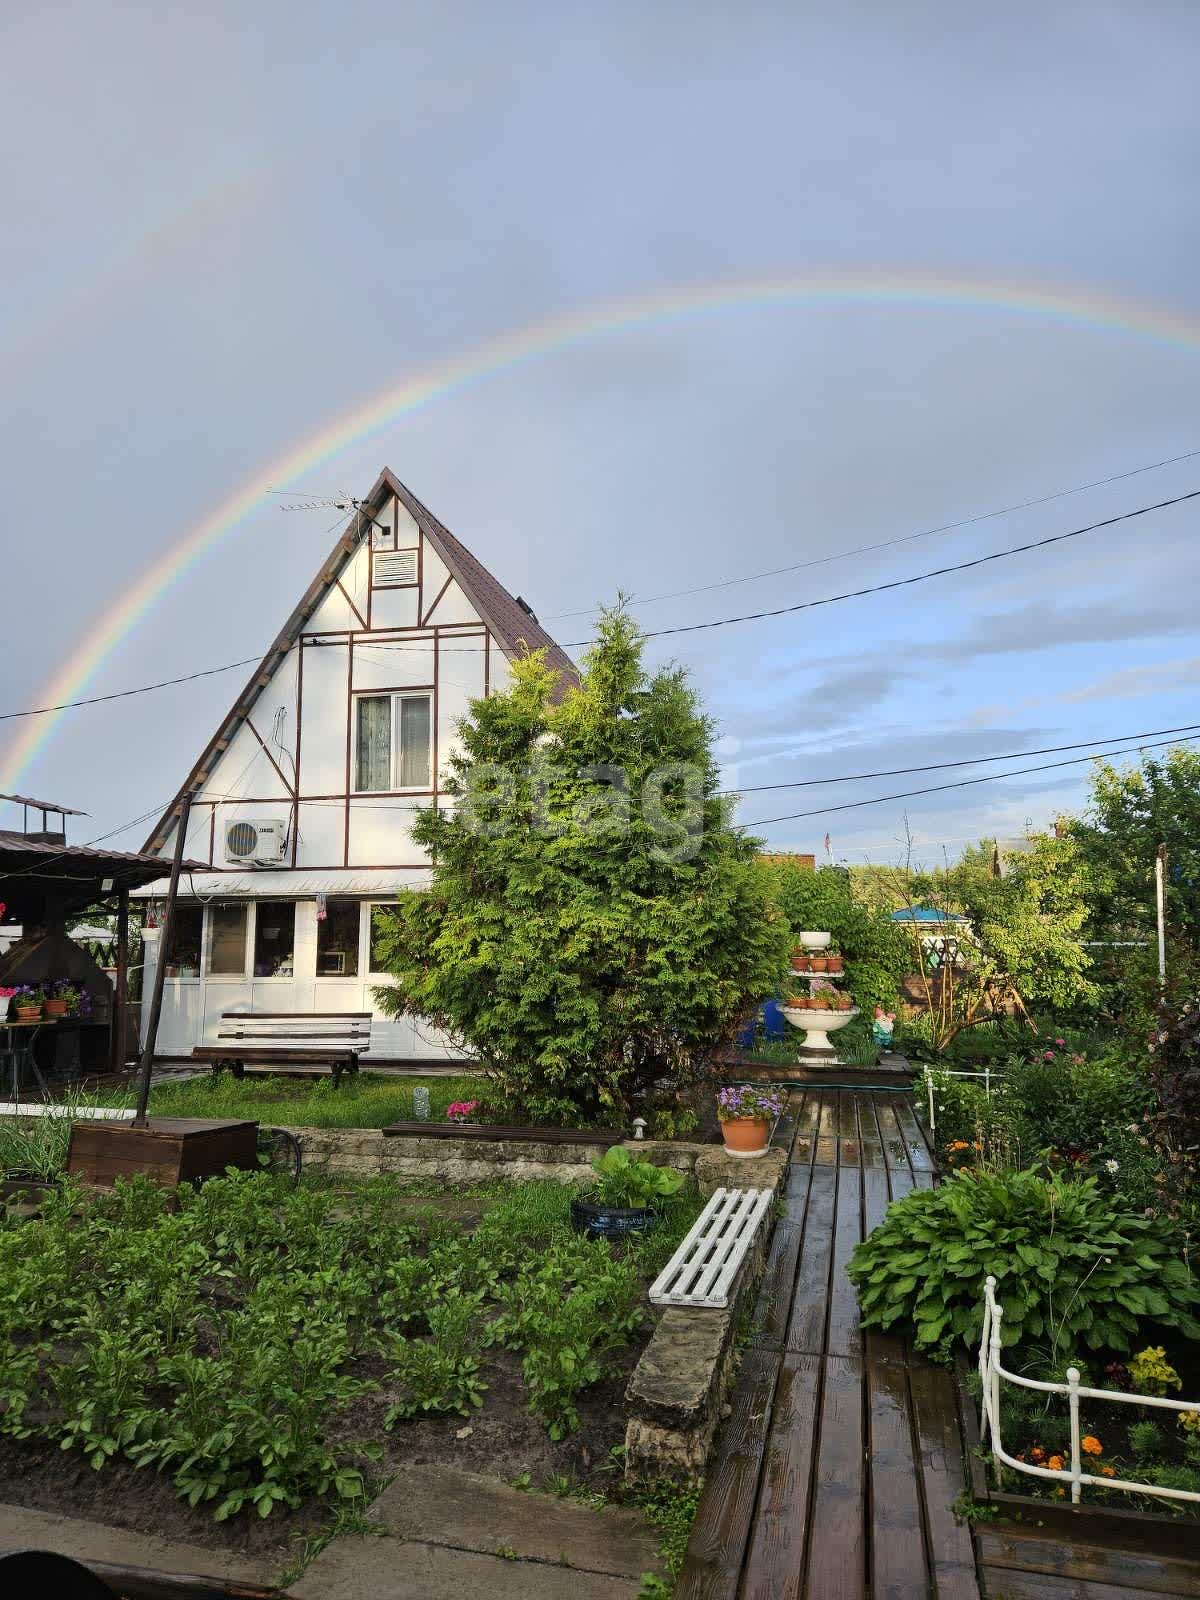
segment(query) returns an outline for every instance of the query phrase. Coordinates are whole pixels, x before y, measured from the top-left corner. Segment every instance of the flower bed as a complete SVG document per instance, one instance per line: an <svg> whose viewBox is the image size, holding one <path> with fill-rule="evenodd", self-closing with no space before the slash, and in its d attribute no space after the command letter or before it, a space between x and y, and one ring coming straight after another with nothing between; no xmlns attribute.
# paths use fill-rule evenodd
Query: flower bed
<svg viewBox="0 0 1200 1600"><path fill-rule="evenodd" d="M582 1240L568 1228L569 1190L530 1184L491 1206L473 1233L440 1218L422 1223L397 1208L395 1186L378 1180L347 1197L241 1174L169 1196L141 1182L86 1200L68 1186L47 1202L41 1221L0 1223L0 1279L6 1347L0 1369L0 1466L9 1500L212 1544L284 1553L288 1540L327 1519L332 1503L359 1504L386 1471L405 1460L437 1460L535 1480L568 1473L586 1483L625 1435L622 1390L652 1324L643 1291L697 1213L695 1196L673 1203L659 1231L618 1247Z"/></svg>

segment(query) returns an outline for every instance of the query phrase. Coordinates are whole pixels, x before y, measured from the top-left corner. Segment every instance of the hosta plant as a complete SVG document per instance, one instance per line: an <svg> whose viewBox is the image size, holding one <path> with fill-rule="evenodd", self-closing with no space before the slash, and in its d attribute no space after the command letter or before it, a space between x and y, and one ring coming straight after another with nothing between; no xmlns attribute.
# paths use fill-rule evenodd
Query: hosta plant
<svg viewBox="0 0 1200 1600"><path fill-rule="evenodd" d="M905 1329L923 1351L947 1353L955 1341L976 1344L981 1332L985 1279L996 1277L1004 1345L1033 1340L1046 1348L1132 1350L1142 1322L1177 1329L1191 1339L1200 1337L1200 1275L1186 1258L1179 1236L1160 1220L1116 1211L1095 1180L1049 1179L1033 1171L995 1173L965 1169L954 1173L938 1189L915 1191L892 1204L883 1223L856 1249L849 1268L866 1327Z"/></svg>
<svg viewBox="0 0 1200 1600"><path fill-rule="evenodd" d="M677 1193L684 1183L684 1175L673 1168L661 1167L635 1156L623 1145L614 1145L591 1164L599 1179L593 1194L602 1204L619 1208L636 1208L648 1206L656 1199L668 1197Z"/></svg>

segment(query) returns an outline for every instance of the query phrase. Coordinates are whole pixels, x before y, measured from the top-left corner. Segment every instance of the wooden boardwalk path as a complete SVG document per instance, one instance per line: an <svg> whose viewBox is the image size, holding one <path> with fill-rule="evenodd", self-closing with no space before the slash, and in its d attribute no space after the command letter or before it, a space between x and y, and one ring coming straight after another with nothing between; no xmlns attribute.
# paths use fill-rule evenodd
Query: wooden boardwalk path
<svg viewBox="0 0 1200 1600"><path fill-rule="evenodd" d="M723 1428L691 1537L675 1600L981 1600L1146 1600L1157 1595L1200 1595L1200 1563L1139 1546L1133 1534L1104 1542L1075 1529L1053 1533L1028 1524L980 1525L975 1537L952 1513L967 1486L955 1385L949 1372L921 1360L901 1338L861 1330L855 1294L844 1270L855 1245L880 1222L891 1200L934 1182L932 1152L906 1092L812 1086L792 1095L791 1165L730 1417Z"/></svg>
<svg viewBox="0 0 1200 1600"><path fill-rule="evenodd" d="M853 1248L881 1220L891 1199L933 1183L933 1158L906 1093L812 1087L794 1096L792 1162L733 1408L699 1511L677 1594L683 1600L902 1600L929 1595L942 1600L978 1600L971 1536L951 1509L965 1487L954 1386L950 1374L914 1358L900 1339L861 1331L855 1294L844 1271Z"/></svg>

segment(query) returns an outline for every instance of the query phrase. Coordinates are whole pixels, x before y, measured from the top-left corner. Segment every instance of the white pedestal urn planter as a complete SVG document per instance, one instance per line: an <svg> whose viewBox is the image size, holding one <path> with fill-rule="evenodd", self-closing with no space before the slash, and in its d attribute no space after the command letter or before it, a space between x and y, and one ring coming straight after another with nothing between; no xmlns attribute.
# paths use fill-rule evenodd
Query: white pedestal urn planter
<svg viewBox="0 0 1200 1600"><path fill-rule="evenodd" d="M802 1052L833 1058L836 1053L828 1035L846 1026L859 1013L857 1008L833 1010L783 1007L783 1014L790 1024L804 1031L805 1039L800 1048Z"/></svg>
<svg viewBox="0 0 1200 1600"><path fill-rule="evenodd" d="M806 1038L800 1048L800 1054L827 1060L836 1060L836 1052L828 1036L844 1027L859 1013L855 1007L816 1007L810 1004L786 1005L781 1008L789 1024L802 1030ZM842 957L825 955L831 942L831 933L824 931L800 932L799 945L793 957L793 978L811 983L810 996L816 999L825 988L834 994L844 975ZM814 971L811 962L818 963Z"/></svg>

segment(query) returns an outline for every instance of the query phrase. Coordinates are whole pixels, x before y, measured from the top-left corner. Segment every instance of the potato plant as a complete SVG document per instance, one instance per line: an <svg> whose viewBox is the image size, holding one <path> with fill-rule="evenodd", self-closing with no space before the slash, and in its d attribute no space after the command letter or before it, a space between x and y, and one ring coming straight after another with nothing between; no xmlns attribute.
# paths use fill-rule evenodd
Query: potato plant
<svg viewBox="0 0 1200 1600"><path fill-rule="evenodd" d="M397 1220L387 1184L367 1185L352 1202L261 1174L232 1174L170 1196L139 1179L92 1199L67 1184L47 1202L41 1219L0 1221L0 1436L54 1441L100 1470L116 1459L169 1476L180 1497L222 1519L250 1510L263 1517L312 1497L359 1497L378 1444L353 1435L356 1406L374 1394L388 1429L420 1415L468 1413L486 1400L485 1352L498 1343L520 1355L531 1406L557 1439L578 1425L578 1395L602 1376L607 1355L630 1339L639 1324L645 1246L618 1260L607 1243L579 1239L565 1228L567 1194L506 1200L468 1237L452 1225Z"/></svg>

